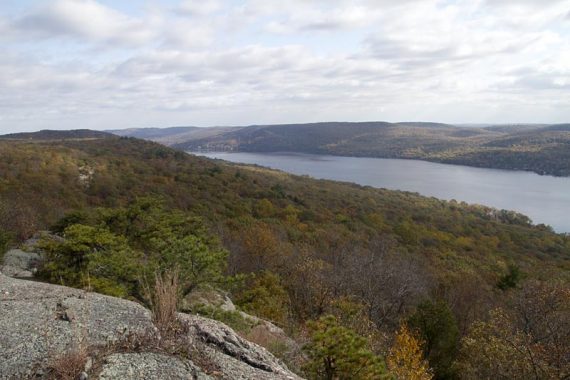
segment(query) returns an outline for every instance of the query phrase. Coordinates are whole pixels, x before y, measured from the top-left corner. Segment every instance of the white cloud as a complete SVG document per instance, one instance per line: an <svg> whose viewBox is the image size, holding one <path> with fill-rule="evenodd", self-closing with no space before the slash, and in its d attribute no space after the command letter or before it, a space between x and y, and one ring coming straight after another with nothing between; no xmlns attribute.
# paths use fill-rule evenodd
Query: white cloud
<svg viewBox="0 0 570 380"><path fill-rule="evenodd" d="M178 13L183 14L203 16L209 15L223 9L221 2L217 0L185 0L174 10Z"/></svg>
<svg viewBox="0 0 570 380"><path fill-rule="evenodd" d="M75 39L85 39L100 42L127 44L141 44L151 41L154 32L145 21L131 17L99 3L93 0L56 0L45 6L39 6L15 21L12 26L16 33L23 35L48 38L59 37L67 37Z"/></svg>
<svg viewBox="0 0 570 380"><path fill-rule="evenodd" d="M364 27L370 25L373 21L373 17L371 17L370 10L360 6L335 9L328 10L309 8L300 13L294 13L282 20L276 20L270 21L265 28L269 32L280 34L289 34L301 31L313 32L322 31L332 31L345 30Z"/></svg>
<svg viewBox="0 0 570 380"><path fill-rule="evenodd" d="M460 0L452 2L435 0L390 1L386 0L293 0L282 2L261 0L233 1L188 1L165 5L157 0L120 9L92 0L58 0L48 3L38 1L37 5L0 18L0 39L7 43L0 61L0 131L84 125L101 128L180 124L206 125L333 120L426 119L448 122L563 122L570 118L570 26L565 18L569 10L570 1L520 1Z"/></svg>

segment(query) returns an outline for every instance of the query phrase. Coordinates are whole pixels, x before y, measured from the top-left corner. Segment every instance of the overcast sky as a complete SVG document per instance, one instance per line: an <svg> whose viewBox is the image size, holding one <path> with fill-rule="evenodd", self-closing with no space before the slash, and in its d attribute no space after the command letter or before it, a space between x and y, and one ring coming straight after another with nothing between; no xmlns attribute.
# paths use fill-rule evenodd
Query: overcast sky
<svg viewBox="0 0 570 380"><path fill-rule="evenodd" d="M299 122L384 120L389 121L434 121L454 123L570 122L570 0L352 0L200 0L196 1L154 0L128 1L106 0L1 0L0 11L0 132L6 133L26 130L84 128L100 129L184 125L238 125Z"/></svg>

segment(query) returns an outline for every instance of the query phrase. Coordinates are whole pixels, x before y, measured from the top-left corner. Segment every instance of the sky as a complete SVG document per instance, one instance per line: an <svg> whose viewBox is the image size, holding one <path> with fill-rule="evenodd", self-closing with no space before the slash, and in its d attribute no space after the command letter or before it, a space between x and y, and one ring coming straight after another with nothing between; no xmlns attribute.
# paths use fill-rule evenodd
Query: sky
<svg viewBox="0 0 570 380"><path fill-rule="evenodd" d="M0 13L0 133L54 129L110 129L144 127L241 125L332 121L431 121L451 123L570 123L570 0L164 0L34 0L1 0Z"/></svg>

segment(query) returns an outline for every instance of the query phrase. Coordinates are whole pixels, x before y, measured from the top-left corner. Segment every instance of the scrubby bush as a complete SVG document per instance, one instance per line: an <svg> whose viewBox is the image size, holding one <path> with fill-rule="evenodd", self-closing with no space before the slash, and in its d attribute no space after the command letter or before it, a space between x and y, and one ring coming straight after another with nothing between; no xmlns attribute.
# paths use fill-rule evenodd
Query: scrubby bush
<svg viewBox="0 0 570 380"><path fill-rule="evenodd" d="M0 263L4 254L8 249L12 238L11 234L8 233L2 230L0 230Z"/></svg>
<svg viewBox="0 0 570 380"><path fill-rule="evenodd" d="M248 318L238 311L236 310L224 310L219 307L208 305L197 305L192 308L192 312L211 319L217 320L229 326L238 332L243 333L249 333L252 328L257 324L254 319Z"/></svg>
<svg viewBox="0 0 570 380"><path fill-rule="evenodd" d="M114 296L142 298L141 281L177 268L180 295L184 296L200 284L219 284L225 280L224 272L227 260L227 252L221 248L217 240L208 234L200 219L166 207L156 200L142 199L125 208L109 209L99 209L92 215L79 218L93 225L71 224L63 229L63 241L53 240L44 240L40 246L47 252L47 259L39 272L39 276L50 281L76 287L86 288ZM76 216L66 216L58 225L63 226L76 219Z"/></svg>
<svg viewBox="0 0 570 380"><path fill-rule="evenodd" d="M126 297L134 294L138 279L142 273L138 263L142 258L141 254L131 248L125 238L114 234L105 228L74 224L64 230L62 241L50 239L44 239L39 246L48 254L45 262L38 272L39 277L58 283L69 286L84 288L115 296Z"/></svg>
<svg viewBox="0 0 570 380"><path fill-rule="evenodd" d="M308 323L308 327L311 340L305 348L308 358L305 368L307 376L311 379L331 380L336 379L363 379L387 379L391 378L386 369L383 359L375 354L368 348L366 339L353 331L340 325L335 317L329 315Z"/></svg>
<svg viewBox="0 0 570 380"><path fill-rule="evenodd" d="M418 305L416 312L408 319L409 326L417 331L420 339L424 340L424 353L433 369L436 379L456 379L456 370L454 366L459 344L459 330L454 315L446 302L442 301L426 301Z"/></svg>
<svg viewBox="0 0 570 380"><path fill-rule="evenodd" d="M272 272L265 271L256 275L250 282L248 288L239 294L236 300L236 304L241 307L244 311L272 321L282 326L286 324L289 313L289 298L288 294L282 285L280 277Z"/></svg>

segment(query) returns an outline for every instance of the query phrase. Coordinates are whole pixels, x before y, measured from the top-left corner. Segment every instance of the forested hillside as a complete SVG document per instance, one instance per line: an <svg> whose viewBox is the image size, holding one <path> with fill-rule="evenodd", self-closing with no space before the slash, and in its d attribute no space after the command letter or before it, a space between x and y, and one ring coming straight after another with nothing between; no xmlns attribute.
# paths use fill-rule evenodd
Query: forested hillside
<svg viewBox="0 0 570 380"><path fill-rule="evenodd" d="M301 342L307 342L304 375L321 379L323 360L346 360L336 374L348 378L378 378L389 373L405 378L411 362L424 379L535 378L561 379L570 376L570 237L553 233L547 226L533 226L525 216L513 212L424 197L413 194L295 176L258 167L232 164L196 157L153 143L131 138L68 139L68 140L0 141L0 249L15 245L40 230L48 228L66 238L66 242L45 245L51 258L41 273L43 278L83 288L85 279L99 291L136 299L141 295L137 279L146 265L153 270L175 262L188 269L188 261L204 264L204 272L192 266L186 274L187 291L205 281L195 270L232 292L235 302L246 311L274 321ZM476 140L494 132L478 131L468 139ZM429 126L426 135L439 128L451 131L447 126ZM340 342L348 342L345 347L334 349Z"/></svg>
<svg viewBox="0 0 570 380"><path fill-rule="evenodd" d="M537 173L561 176L570 176L570 131L568 125L494 126L484 128L462 127L433 123L402 123L365 122L361 123L326 123L253 126L227 132L203 138L181 139L176 143L169 144L178 148L188 150L212 150L258 152L275 152L284 151L351 156L415 159L480 167L533 171Z"/></svg>
<svg viewBox="0 0 570 380"><path fill-rule="evenodd" d="M165 128L135 128L115 130L111 130L105 131L123 137L134 137L157 142L167 145L172 145L183 141L187 141L208 138L224 133L240 129L240 127L211 127L207 128L191 127L169 127Z"/></svg>

